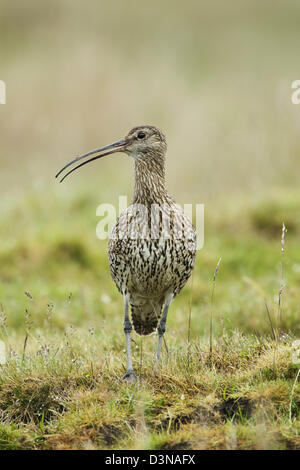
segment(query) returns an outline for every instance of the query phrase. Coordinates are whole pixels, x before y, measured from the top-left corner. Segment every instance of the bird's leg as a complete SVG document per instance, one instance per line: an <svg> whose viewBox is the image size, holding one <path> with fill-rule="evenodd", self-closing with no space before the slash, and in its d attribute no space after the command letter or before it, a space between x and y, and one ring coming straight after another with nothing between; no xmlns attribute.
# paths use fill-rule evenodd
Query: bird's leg
<svg viewBox="0 0 300 470"><path fill-rule="evenodd" d="M124 322L124 329L126 340L126 346L127 354L128 366L127 371L123 377L123 380L126 380L132 382L136 382L137 378L134 372L132 364L131 352L130 335L132 329L132 325L129 318L128 305L128 297L125 293L124 296L124 307L125 311Z"/></svg>
<svg viewBox="0 0 300 470"><path fill-rule="evenodd" d="M166 330L166 323L168 311L171 302L174 294L170 294L167 298L165 302L163 313L159 323L159 325L157 329L158 331L158 345L157 349L156 362L154 370L156 371L158 368L159 361L161 348L162 339L164 334Z"/></svg>

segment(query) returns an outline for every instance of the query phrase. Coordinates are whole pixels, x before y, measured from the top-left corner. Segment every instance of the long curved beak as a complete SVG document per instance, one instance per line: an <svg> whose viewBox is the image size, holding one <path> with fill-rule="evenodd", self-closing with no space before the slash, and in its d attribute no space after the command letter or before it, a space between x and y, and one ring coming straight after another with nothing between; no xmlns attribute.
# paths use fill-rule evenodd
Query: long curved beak
<svg viewBox="0 0 300 470"><path fill-rule="evenodd" d="M67 164L56 174L56 178L67 168L73 164L83 159L84 158L99 152L104 152L89 159L76 166L69 171L64 175L60 181L60 183L70 174L77 169L86 164L90 162L103 157L110 154L122 151L126 148L127 143L125 139L122 139L112 144L93 150L76 158Z"/></svg>

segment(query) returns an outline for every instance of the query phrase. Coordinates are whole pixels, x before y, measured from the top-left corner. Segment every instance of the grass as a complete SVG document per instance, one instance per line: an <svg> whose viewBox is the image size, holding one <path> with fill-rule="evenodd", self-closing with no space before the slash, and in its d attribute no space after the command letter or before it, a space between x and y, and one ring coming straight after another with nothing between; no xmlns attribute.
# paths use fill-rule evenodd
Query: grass
<svg viewBox="0 0 300 470"><path fill-rule="evenodd" d="M0 432L0 448L79 449L93 448L102 449L137 449L141 448L158 449L260 449L264 448L299 449L299 388L295 387L292 402L292 422L288 421L291 389L297 371L290 360L291 352L290 337L278 346L276 374L273 368L273 353L274 343L269 339L259 339L255 336L245 336L237 331L216 340L212 356L208 361L209 345L195 340L191 344L189 365L187 366L187 344L179 344L174 336L168 337L169 357L164 359L158 374L153 374L153 354L149 351L145 354L142 367L138 367L139 349L135 351L134 358L139 371L140 381L134 385L128 385L120 379L124 371L124 356L121 338L112 348L109 336L103 332L92 334L78 329L70 336L32 340L38 346L23 358L14 352L7 366L3 367L1 378L0 405L2 416Z"/></svg>
<svg viewBox="0 0 300 470"><path fill-rule="evenodd" d="M37 200L32 196L19 203L29 208L26 215L20 213L17 205L7 213L4 226L8 234L14 224L14 214L19 213L19 234L0 253L1 299L1 336L6 346L7 362L1 366L0 389L0 449L7 449L200 449L300 449L300 387L296 377L298 368L291 360L293 350L292 343L299 334L298 308L299 294L297 287L299 281L297 232L286 233L285 245L284 272L287 284L281 296L282 322L279 331L278 294L281 283L281 226L276 237L268 235L253 223L252 215L256 208L250 205L240 218L240 232L231 226L230 214L220 210L217 220L223 227L216 238L217 227L214 216L206 220L207 233L204 249L199 252L193 278L172 305L168 321L166 339L168 351L164 350L160 370L153 373L154 354L157 340L155 335L145 339L133 335L133 361L140 379L134 386L121 381L126 365L125 345L122 328L122 301L108 275L105 241L99 242L88 225L92 223L88 204L80 205L80 195L63 209L68 216L49 213L46 222L41 207L62 204L60 200ZM212 280L219 254L222 258L217 279ZM84 232L80 231L80 221L85 217L88 222ZM214 312L213 335L210 339L212 307ZM211 297L215 282L217 283L212 304ZM28 224L28 213L36 225ZM269 306L269 319L265 307L266 298ZM269 321L277 334L275 339Z"/></svg>
<svg viewBox="0 0 300 470"><path fill-rule="evenodd" d="M240 9L235 1L220 2L191 0L187 5L168 0L163 3L155 0L146 8L138 0L109 2L90 1L88 7L84 3L65 0L13 2L2 0L0 23L1 79L6 83L7 103L0 106L1 146L0 158L1 214L0 275L0 339L5 343L7 362L0 365L0 449L108 449L299 449L300 388L297 364L293 363L293 341L300 337L299 307L300 297L299 106L291 104L291 83L299 77L299 2L246 0ZM161 366L156 375L153 370L156 336L142 339L133 334L133 362L141 380L133 387L120 381L126 366L122 300L109 276L106 241L96 239L96 206L103 201L118 206L117 195L128 195L133 185L131 162L120 154L84 169L62 185L55 184L54 175L72 157L122 138L132 126L145 123L154 124L166 131L168 143L167 186L179 203L205 203L205 243L198 255L192 279L171 306ZM281 251L282 222L287 228L284 256ZM222 258L215 287L213 279L218 259ZM4 359L0 345L0 363Z"/></svg>

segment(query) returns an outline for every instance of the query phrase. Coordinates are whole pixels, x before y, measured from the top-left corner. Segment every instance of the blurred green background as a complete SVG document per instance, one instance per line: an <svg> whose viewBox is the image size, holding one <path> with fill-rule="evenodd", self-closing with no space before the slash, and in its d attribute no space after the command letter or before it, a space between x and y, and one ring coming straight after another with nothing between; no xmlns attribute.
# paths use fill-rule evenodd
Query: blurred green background
<svg viewBox="0 0 300 470"><path fill-rule="evenodd" d="M176 303L171 328L186 332L189 301L194 309L193 335L207 333L209 321L211 281L218 258L223 257L214 302L221 332L224 326L269 332L263 296L254 291L246 279L250 278L264 290L275 313L280 280L281 264L280 239L282 221L288 226L285 259L285 274L288 284L283 301L285 328L299 332L298 314L300 270L299 237L300 232L299 171L299 127L300 107L291 103L292 81L300 78L299 43L300 6L298 1L188 1L140 2L133 0L108 2L92 0L88 2L65 0L13 2L2 0L0 19L1 80L6 81L7 103L0 106L0 183L1 191L0 304L12 332L25 329L24 310L29 310L36 327L42 327L50 311L57 326L63 328L71 322L83 327L98 326L109 319L108 333L122 329L122 301L110 279L106 255L107 242L96 239L96 207L103 202L118 204L119 194L131 196L133 184L133 165L129 158L119 154L87 166L60 185L54 179L56 172L74 156L121 138L135 125L154 124L165 132L168 140L167 181L169 190L179 203L205 203L205 247L199 252L194 277Z"/></svg>

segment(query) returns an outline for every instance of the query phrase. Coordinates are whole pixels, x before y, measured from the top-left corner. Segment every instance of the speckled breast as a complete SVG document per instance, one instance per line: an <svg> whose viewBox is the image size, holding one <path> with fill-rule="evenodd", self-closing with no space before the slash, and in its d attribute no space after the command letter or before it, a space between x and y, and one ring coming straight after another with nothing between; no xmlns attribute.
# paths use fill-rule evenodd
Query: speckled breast
<svg viewBox="0 0 300 470"><path fill-rule="evenodd" d="M149 210L146 216L137 211L136 207L129 206L119 217L111 233L109 243L109 262L112 277L121 293L137 294L148 298L159 298L167 292L172 292L174 296L178 294L190 276L194 265L196 253L196 233L189 218L176 206L175 211L169 219L166 231L166 225L164 221L164 209L160 208L156 215L149 216Z"/></svg>

